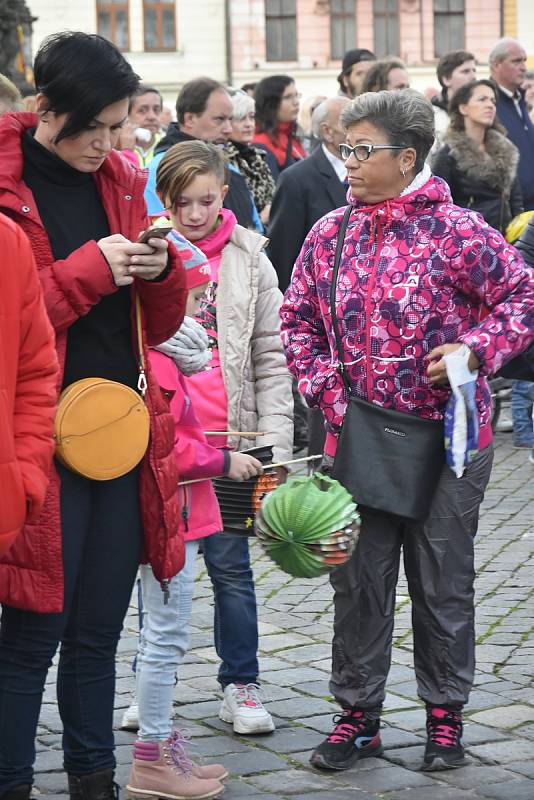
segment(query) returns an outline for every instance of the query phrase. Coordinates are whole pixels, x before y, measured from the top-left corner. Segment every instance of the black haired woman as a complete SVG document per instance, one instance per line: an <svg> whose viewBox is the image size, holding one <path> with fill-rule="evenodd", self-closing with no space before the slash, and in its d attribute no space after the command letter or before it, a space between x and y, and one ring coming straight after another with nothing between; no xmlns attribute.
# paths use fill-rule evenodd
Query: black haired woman
<svg viewBox="0 0 534 800"><path fill-rule="evenodd" d="M145 178L112 149L127 118L129 98L138 87L138 78L118 50L103 38L67 31L48 38L38 52L34 66L38 112L5 114L0 122L0 209L27 232L37 264L48 312L56 333L56 346L62 374L61 388L86 377L103 377L137 389L139 375L136 357L135 295L141 300L145 343L155 346L177 331L185 311L184 267L165 241L150 238L148 244L135 243L148 222L143 196ZM114 480L94 481L55 463L42 514L36 524L27 527L0 564L0 601L3 605L0 633L0 797L5 800L29 798L33 777L34 741L47 671L60 643L57 694L63 729L64 764L72 797L105 800L114 797L113 772L115 764L112 726L115 683L115 652L142 552L151 561L161 581L169 580L182 566L183 547L177 535L178 515L174 489L177 479L172 453L174 428L162 395L149 374L145 400L152 418L149 448L139 467Z"/></svg>
<svg viewBox="0 0 534 800"><path fill-rule="evenodd" d="M519 153L516 147L505 135L505 131L496 119L496 88L489 80L481 79L469 83L457 89L449 104L450 126L443 140L443 145L435 154L432 160L432 171L448 183L454 204L479 212L488 224L502 233L512 218L523 211L523 204L521 190L517 175Z"/></svg>
<svg viewBox="0 0 534 800"><path fill-rule="evenodd" d="M252 143L267 151L267 161L275 180L280 172L289 166L305 157L306 153L297 135L297 119L299 111L299 96L293 78L286 75L275 75L263 79L257 84L255 92L256 133Z"/></svg>

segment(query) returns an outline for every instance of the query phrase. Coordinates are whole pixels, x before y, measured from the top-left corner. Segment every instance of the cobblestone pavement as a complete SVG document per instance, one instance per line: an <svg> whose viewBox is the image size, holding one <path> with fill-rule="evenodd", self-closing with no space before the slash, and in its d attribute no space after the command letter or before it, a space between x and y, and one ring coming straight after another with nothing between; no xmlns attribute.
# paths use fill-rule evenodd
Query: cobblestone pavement
<svg viewBox="0 0 534 800"><path fill-rule="evenodd" d="M466 716L465 737L471 765L458 770L427 774L420 771L424 742L424 710L417 699L412 664L410 605L404 576L399 582L393 659L383 720L384 756L366 760L347 772L325 774L313 770L308 763L309 753L331 727L331 715L338 710L329 697L328 681L332 615L331 590L327 579L293 580L261 555L256 542L252 547L260 619L261 679L278 729L272 734L248 738L237 736L217 716L221 695L215 678L217 665L212 643L212 594L204 571L200 574L196 589L190 652L180 670L180 681L175 691L176 723L192 732L195 755L223 762L231 774L223 797L259 800L370 800L459 800L463 798L534 800L534 490L534 467L527 462L528 452L511 449L511 435L499 435L496 442L496 457L491 482L484 501L477 543L477 675ZM54 675L51 670L39 727L36 788L46 795L65 797L66 781L61 769L60 726L55 700ZM133 605L120 646L116 707L116 725L130 700L133 681L130 665L136 643L136 611ZM133 735L117 730L117 780L124 787L128 775Z"/></svg>

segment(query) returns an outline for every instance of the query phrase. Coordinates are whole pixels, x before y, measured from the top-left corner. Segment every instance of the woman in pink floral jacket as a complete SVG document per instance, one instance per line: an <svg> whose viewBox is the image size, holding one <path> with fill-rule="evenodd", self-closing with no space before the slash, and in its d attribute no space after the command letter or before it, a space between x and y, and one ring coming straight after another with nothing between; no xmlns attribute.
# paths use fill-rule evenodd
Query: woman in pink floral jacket
<svg viewBox="0 0 534 800"><path fill-rule="evenodd" d="M343 343L345 370L355 395L378 405L431 419L441 419L450 393L443 356L465 344L469 349L469 368L479 370L476 397L480 422L479 453L459 480L445 465L426 522L416 523L393 515L361 508L362 526L356 552L346 566L333 572L335 612L331 690L343 710L331 734L313 752L311 763L322 769L347 769L359 758L381 753L380 716L391 655L396 586L401 548L413 607L414 661L419 695L426 705L428 738L422 768L432 770L461 766L465 761L462 743L462 706L467 702L474 675L474 542L479 510L492 465L490 398L486 378L523 349L534 339L534 272L525 265L516 251L476 213L453 206L447 184L432 175L424 163L433 141L433 109L421 95L408 91L362 94L343 113L347 144L340 147L348 170L350 215L341 256L336 292L336 313ZM288 363L308 404L323 410L327 432L324 461L331 463L347 405L329 306L333 264L343 209L336 210L316 222L302 247L282 309L282 334Z"/></svg>

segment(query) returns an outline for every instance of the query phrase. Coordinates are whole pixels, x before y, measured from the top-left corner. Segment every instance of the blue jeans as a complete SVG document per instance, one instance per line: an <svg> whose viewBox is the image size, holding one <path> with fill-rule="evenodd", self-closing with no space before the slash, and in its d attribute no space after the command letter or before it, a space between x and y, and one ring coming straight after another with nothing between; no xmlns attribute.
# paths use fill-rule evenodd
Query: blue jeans
<svg viewBox="0 0 534 800"><path fill-rule="evenodd" d="M534 382L519 380L514 380L512 386L511 404L513 425L513 432L514 444L534 447L533 413L534 395Z"/></svg>
<svg viewBox="0 0 534 800"><path fill-rule="evenodd" d="M170 581L168 601L165 605L161 587L154 577L150 565L140 566L140 575L143 603L143 624L139 638L136 672L136 688L140 726L138 737L144 741L156 741L168 738L171 732L172 694L176 679L176 671L187 649L198 548L198 540L186 542L185 563L183 569Z"/></svg>
<svg viewBox="0 0 534 800"><path fill-rule="evenodd" d="M221 662L218 675L219 681L223 687L235 682L248 683L257 681L259 670L257 657L258 641L258 630L256 600L247 536L223 532L204 538L203 543L204 560L214 589L215 612L214 617L214 641L216 650Z"/></svg>
<svg viewBox="0 0 534 800"><path fill-rule="evenodd" d="M114 767L113 711L115 687L115 653L133 587L141 550L142 532L139 506L137 469L116 480L98 482L89 480L58 466L61 482L61 515L64 580L64 612L44 614L3 606L0 632L0 795L13 787L33 783L34 743L46 677L59 643L61 643L57 682L57 697L63 728L64 767L67 772L78 776Z"/></svg>

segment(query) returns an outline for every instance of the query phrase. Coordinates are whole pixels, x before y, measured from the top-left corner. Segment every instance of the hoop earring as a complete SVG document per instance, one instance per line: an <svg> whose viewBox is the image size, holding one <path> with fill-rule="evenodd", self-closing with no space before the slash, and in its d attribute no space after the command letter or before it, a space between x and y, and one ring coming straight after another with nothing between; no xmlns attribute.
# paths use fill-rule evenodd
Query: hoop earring
<svg viewBox="0 0 534 800"><path fill-rule="evenodd" d="M406 171L404 167L400 169L400 171L404 179L406 176Z"/></svg>

